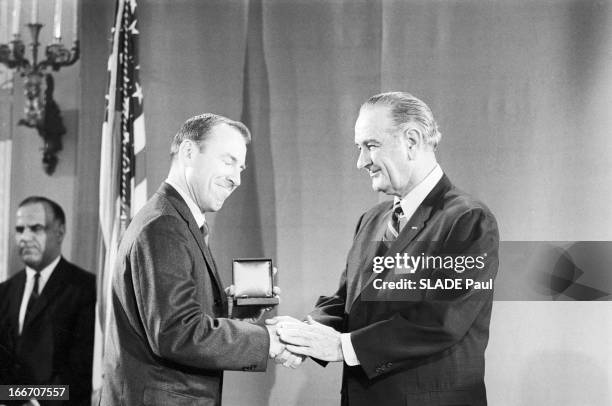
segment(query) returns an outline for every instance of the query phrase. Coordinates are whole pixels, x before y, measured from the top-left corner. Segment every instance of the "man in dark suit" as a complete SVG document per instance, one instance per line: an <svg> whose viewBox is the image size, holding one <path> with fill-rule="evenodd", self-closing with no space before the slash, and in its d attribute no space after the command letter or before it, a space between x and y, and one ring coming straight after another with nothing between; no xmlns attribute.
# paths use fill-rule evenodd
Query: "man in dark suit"
<svg viewBox="0 0 612 406"><path fill-rule="evenodd" d="M61 207L56 203L44 197L33 196L25 199L20 203L17 213L15 237L20 256L26 267L0 286L0 384L57 385L69 385L69 401L62 403L68 405L90 405L94 325L94 312L96 296L95 276L66 261L61 255L61 246L65 231L65 216ZM40 405L45 405L46 401L39 400Z"/></svg>
<svg viewBox="0 0 612 406"><path fill-rule="evenodd" d="M498 231L495 218L484 204L454 187L438 165L434 152L441 137L431 111L424 102L407 93L394 92L373 96L361 108L355 127L355 142L360 152L357 167L369 171L373 189L394 197L393 201L380 203L361 216L338 290L334 295L319 298L315 308L305 323L292 322L288 317L272 319L267 323L278 326L278 335L287 343L286 350L323 361L344 361L342 405L487 405L484 378L484 353L488 341L493 292L493 282L498 266Z"/></svg>
<svg viewBox="0 0 612 406"><path fill-rule="evenodd" d="M251 134L243 124L214 114L205 114L189 119L174 137L171 147L172 164L166 181L133 219L122 239L112 287L112 313L105 354L104 380L100 404L104 406L123 405L220 405L223 370L262 371L266 369L268 356L280 352L280 345L274 327L266 327L228 318L228 304L214 260L208 246L208 229L204 213L218 211L227 197L240 185L240 173L244 169L247 146Z"/></svg>

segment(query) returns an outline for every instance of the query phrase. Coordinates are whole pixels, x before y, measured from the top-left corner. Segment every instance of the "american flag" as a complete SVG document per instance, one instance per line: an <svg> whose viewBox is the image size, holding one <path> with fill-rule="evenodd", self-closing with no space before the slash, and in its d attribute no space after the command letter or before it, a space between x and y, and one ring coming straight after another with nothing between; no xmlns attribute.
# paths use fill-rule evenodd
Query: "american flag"
<svg viewBox="0 0 612 406"><path fill-rule="evenodd" d="M99 195L100 199L99 210L100 226L102 234L98 280L98 302L94 359L93 384L94 391L100 388L101 380L106 326L109 321L111 285L113 269L117 255L117 248L122 235L134 214L143 206L147 199L145 161L145 130L143 110L143 94L139 79L138 49L137 8L136 0L116 0L116 14L115 23L112 29L112 49L108 63L108 90L106 98L105 118L102 130L102 136Z"/></svg>

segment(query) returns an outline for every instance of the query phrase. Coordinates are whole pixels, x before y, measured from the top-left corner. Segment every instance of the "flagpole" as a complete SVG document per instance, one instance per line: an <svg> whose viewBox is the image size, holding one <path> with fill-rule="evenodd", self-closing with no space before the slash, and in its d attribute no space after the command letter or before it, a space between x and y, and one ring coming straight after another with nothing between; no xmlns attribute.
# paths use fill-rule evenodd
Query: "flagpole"
<svg viewBox="0 0 612 406"><path fill-rule="evenodd" d="M109 77L105 117L102 129L99 196L100 200L99 213L101 236L98 253L100 257L98 273L98 300L96 306L96 315L94 349L94 358L92 376L92 386L94 393L100 390L102 383L102 377L105 336L103 332L108 331L107 326L110 309L107 301L101 299L109 296L112 279L109 274L110 268L108 253L110 255L113 242L112 235L116 210L115 206L114 189L115 182L113 173L116 160L113 145L113 126L115 115L118 53L123 11L125 4L124 0L117 0L111 53L108 63L109 71ZM103 303L108 304L101 308Z"/></svg>

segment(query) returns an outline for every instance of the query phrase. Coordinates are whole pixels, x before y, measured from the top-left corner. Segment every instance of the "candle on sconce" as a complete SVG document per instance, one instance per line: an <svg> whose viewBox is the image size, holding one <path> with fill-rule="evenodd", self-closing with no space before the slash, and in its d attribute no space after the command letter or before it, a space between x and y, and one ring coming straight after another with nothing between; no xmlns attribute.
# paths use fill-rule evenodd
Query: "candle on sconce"
<svg viewBox="0 0 612 406"><path fill-rule="evenodd" d="M11 33L14 35L18 35L19 33L20 18L21 0L14 0L13 3L13 12L12 29Z"/></svg>
<svg viewBox="0 0 612 406"><path fill-rule="evenodd" d="M38 22L38 0L32 0L31 20L30 23L33 24L34 24Z"/></svg>
<svg viewBox="0 0 612 406"><path fill-rule="evenodd" d="M8 27L9 29L8 22L8 7L7 0L0 0L0 44L4 44L9 42Z"/></svg>
<svg viewBox="0 0 612 406"><path fill-rule="evenodd" d="M54 21L54 38L57 43L61 40L61 33L62 11L62 0L55 0Z"/></svg>
<svg viewBox="0 0 612 406"><path fill-rule="evenodd" d="M74 0L73 3L73 35L74 41L78 41L78 16L79 8L78 4L79 2L78 0Z"/></svg>

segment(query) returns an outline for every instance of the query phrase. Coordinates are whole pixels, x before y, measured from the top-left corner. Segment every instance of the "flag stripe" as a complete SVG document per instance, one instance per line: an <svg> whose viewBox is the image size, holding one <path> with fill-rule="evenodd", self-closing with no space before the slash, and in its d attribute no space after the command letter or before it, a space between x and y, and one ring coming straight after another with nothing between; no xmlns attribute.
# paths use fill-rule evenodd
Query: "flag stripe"
<svg viewBox="0 0 612 406"><path fill-rule="evenodd" d="M147 181L145 178L143 181L137 184L134 189L132 209L132 217L143 207L147 200Z"/></svg>
<svg viewBox="0 0 612 406"><path fill-rule="evenodd" d="M136 156L145 148L146 142L144 123L144 117L145 116L141 115L134 120L134 152Z"/></svg>

